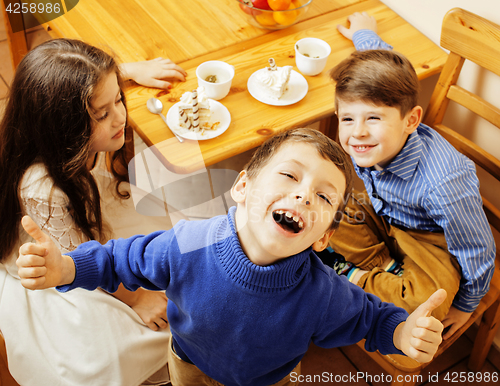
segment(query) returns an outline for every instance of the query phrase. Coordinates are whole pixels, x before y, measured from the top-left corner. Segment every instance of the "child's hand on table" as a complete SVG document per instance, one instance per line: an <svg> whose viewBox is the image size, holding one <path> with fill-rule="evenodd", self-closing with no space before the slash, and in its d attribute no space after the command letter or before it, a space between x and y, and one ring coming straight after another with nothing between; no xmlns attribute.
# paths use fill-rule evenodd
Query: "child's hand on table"
<svg viewBox="0 0 500 386"><path fill-rule="evenodd" d="M398 325L394 333L394 343L396 347L402 351L409 357L419 362L424 363L431 361L439 346L442 340L443 325L440 321L430 315L432 311L440 305L446 298L448 293L443 289L439 289L433 294L410 315L405 322Z"/></svg>
<svg viewBox="0 0 500 386"><path fill-rule="evenodd" d="M354 33L359 30L366 29L373 30L376 34L377 30L377 23L374 17L370 16L365 12L361 13L357 12L347 17L347 19L350 23L350 27L348 28L342 25L337 26L338 31L347 38L351 40Z"/></svg>
<svg viewBox="0 0 500 386"><path fill-rule="evenodd" d="M169 59L160 58L152 59L152 60L136 62L126 63L119 65L124 79L131 79L144 86L162 89L167 89L171 87L171 83L164 79L177 79L184 82L187 75L186 71Z"/></svg>
<svg viewBox="0 0 500 386"><path fill-rule="evenodd" d="M36 243L26 243L21 246L19 250L19 256L16 263L18 266L18 273L21 280L21 284L26 288L34 290L37 289L44 289L72 283L75 277L75 266L73 260L68 256L63 256L58 248L48 235L42 232L36 223L28 216L24 216L21 221L23 227L27 233L35 239Z"/></svg>

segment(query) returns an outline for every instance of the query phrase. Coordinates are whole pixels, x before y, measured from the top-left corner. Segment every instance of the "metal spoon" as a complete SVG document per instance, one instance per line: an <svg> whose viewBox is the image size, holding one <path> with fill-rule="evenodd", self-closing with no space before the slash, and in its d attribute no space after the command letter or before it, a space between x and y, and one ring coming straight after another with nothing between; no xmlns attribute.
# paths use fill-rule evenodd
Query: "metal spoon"
<svg viewBox="0 0 500 386"><path fill-rule="evenodd" d="M153 97L147 100L147 107L150 112L154 114L159 114L160 116L168 127L168 125L165 117L162 113L163 106L161 101L158 99ZM183 142L184 141L182 137L178 136L173 130L169 128L179 141L179 142Z"/></svg>

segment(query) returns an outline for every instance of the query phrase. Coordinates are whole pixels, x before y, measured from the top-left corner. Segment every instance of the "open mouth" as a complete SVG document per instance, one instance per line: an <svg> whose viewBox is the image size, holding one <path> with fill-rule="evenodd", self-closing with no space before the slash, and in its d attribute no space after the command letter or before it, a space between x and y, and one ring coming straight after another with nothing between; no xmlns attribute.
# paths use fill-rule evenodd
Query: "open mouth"
<svg viewBox="0 0 500 386"><path fill-rule="evenodd" d="M301 232L304 227L304 223L299 216L295 215L289 211L285 210L277 210L273 212L273 219L281 228L287 232L294 233L296 234Z"/></svg>

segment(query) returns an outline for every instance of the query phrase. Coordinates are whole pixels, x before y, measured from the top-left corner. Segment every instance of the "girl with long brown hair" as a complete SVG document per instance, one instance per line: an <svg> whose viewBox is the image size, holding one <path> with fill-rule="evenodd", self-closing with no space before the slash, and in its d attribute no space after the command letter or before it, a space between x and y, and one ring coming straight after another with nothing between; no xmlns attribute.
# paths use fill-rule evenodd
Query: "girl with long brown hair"
<svg viewBox="0 0 500 386"><path fill-rule="evenodd" d="M0 125L0 330L5 337L10 372L21 385L138 385L150 378L147 384L161 384L167 381L166 355L169 339L165 312L167 300L163 293L143 290L129 293L124 287L111 296L102 290L62 294L55 291L34 292L25 290L19 282L15 263L20 245L30 239L19 225L22 216L28 213L63 250L70 251L82 242L93 239L103 241L115 235L112 219L141 226L135 233L170 227L169 219L139 221L132 203L126 204L130 195L126 178L113 168L111 177L105 168L105 154L114 153L113 158L124 157L124 131L128 130L125 100L122 90L122 70L128 78L134 78L134 71L166 65L164 59L119 67L113 58L102 50L77 40L55 39L40 45L27 54L16 70L4 116ZM180 67L168 61L168 76L182 80L186 74ZM168 87L168 83L158 83L153 75L137 80L144 84ZM115 211L107 216L105 209L112 200L116 201ZM114 188L110 194L110 180Z"/></svg>

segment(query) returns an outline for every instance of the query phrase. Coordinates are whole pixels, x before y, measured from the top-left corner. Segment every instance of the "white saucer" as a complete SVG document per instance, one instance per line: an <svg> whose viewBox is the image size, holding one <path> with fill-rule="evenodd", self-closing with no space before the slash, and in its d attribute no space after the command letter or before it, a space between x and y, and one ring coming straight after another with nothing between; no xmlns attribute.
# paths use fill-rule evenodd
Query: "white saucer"
<svg viewBox="0 0 500 386"><path fill-rule="evenodd" d="M227 108L219 102L211 99L208 99L212 113L212 122L219 122L219 124L215 130L205 130L202 132L196 133L190 130L180 127L179 122L179 111L178 106L180 102L173 105L168 111L166 117L167 123L170 129L183 138L191 140L208 140L219 136L227 130L231 121L231 117Z"/></svg>
<svg viewBox="0 0 500 386"><path fill-rule="evenodd" d="M268 71L266 67L253 73L248 79L247 86L249 93L257 100L268 105L279 106L284 106L296 103L304 98L308 91L308 84L306 79L299 73L293 70L291 72L287 90L280 99L274 99L270 97L257 87L255 80L258 73L262 71Z"/></svg>

